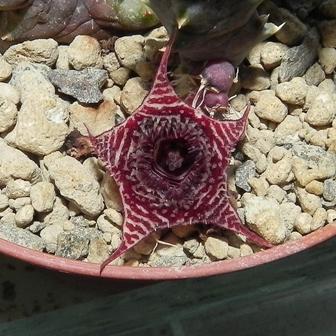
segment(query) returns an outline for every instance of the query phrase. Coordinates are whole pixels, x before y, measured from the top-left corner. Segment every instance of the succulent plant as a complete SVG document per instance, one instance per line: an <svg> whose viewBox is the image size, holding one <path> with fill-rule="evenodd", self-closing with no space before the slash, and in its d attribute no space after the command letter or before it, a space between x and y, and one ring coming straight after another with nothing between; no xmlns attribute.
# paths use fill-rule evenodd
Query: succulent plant
<svg viewBox="0 0 336 336"><path fill-rule="evenodd" d="M100 38L107 38L112 35L124 31L128 32L132 31L145 30L158 24L158 20L156 16L150 8L147 0L0 0L0 36L3 40L12 41L20 41L37 38L47 38L51 37L61 42L70 42L76 35L83 34L91 35Z"/></svg>
<svg viewBox="0 0 336 336"><path fill-rule="evenodd" d="M157 0L150 0L150 4L162 23L167 29L169 33L178 30L176 39L175 48L183 58L193 61L205 61L217 59L223 60L224 59L235 65L239 65L253 46L258 42L262 40L276 32L278 27L267 23L267 16L258 16L256 9L264 0L195 0L169 0L165 1Z"/></svg>

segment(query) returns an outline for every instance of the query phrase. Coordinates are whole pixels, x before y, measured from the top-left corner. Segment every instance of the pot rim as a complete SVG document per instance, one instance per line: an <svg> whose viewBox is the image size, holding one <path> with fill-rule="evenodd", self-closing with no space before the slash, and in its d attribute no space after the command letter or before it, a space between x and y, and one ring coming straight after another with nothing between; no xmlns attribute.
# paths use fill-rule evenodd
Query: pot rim
<svg viewBox="0 0 336 336"><path fill-rule="evenodd" d="M319 244L331 238L336 235L336 221L297 240L287 242L281 245L256 253L252 255L229 260L219 261L208 264L194 266L170 267L158 267L154 268L148 267L116 266L108 265L100 275L100 265L92 263L68 259L37 251L0 239L0 253L23 261L44 268L70 274L77 275L115 279L142 280L167 280L204 277L234 272L275 261L307 249Z"/></svg>

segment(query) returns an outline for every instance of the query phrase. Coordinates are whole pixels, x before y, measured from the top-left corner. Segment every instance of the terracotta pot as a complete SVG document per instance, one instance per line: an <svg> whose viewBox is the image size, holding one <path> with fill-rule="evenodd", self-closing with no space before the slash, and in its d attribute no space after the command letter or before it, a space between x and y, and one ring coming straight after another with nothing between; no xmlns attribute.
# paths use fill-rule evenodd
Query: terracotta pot
<svg viewBox="0 0 336 336"><path fill-rule="evenodd" d="M277 260L307 249L319 244L327 240L336 235L336 223L326 226L296 241L291 241L279 246L248 256L233 260L227 260L199 266L186 266L179 268L154 268L140 267L118 266L107 266L100 276L98 264L89 263L67 259L28 249L0 239L0 253L19 259L38 266L57 271L79 275L117 279L148 280L157 280L180 279L211 276L238 271Z"/></svg>

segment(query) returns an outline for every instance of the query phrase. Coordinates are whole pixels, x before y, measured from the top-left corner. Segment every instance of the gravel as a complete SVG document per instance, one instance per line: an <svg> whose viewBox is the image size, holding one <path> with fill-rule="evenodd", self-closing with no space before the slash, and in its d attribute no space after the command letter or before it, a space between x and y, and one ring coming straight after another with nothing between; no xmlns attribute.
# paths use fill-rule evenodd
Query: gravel
<svg viewBox="0 0 336 336"><path fill-rule="evenodd" d="M88 36L78 36L69 46L59 45L52 39L29 41L13 45L0 58L0 238L40 251L87 262L100 263L117 248L121 241L123 214L121 199L116 184L104 171L97 160L92 158L81 162L66 154L64 145L66 137L74 128L85 134L87 124L93 133L99 134L113 127L135 111L149 91L158 52L168 40L164 29L156 28L146 36L132 35L117 39L113 51L103 51L98 41ZM255 46L247 57L248 63L242 66L231 107L241 111L249 99L252 105L247 134L234 154L231 189L236 198L237 210L247 226L275 245L299 238L336 220L336 92L335 77L336 61L335 8L330 1L324 0L319 8L322 19L313 26L309 16L312 11L312 1L307 1L305 6L297 7L293 1L286 10L269 1L262 6L261 12L270 13L270 19L278 25L286 21L286 25L273 37ZM178 227L152 235L116 261L115 265L179 267L248 256L260 250L232 233L208 231L200 225ZM188 92L177 75L176 91Z"/></svg>

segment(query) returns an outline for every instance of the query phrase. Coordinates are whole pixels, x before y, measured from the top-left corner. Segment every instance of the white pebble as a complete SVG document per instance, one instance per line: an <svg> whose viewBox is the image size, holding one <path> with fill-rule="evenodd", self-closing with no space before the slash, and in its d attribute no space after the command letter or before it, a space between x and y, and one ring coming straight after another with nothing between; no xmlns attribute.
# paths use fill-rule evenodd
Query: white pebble
<svg viewBox="0 0 336 336"><path fill-rule="evenodd" d="M31 224L33 220L34 214L34 208L30 205L26 205L19 209L15 215L15 221L17 226L21 228L25 228Z"/></svg>
<svg viewBox="0 0 336 336"><path fill-rule="evenodd" d="M54 187L52 183L46 182L38 182L37 184L33 185L31 189L30 196L32 203L32 205L37 212L47 212L52 210L56 197Z"/></svg>
<svg viewBox="0 0 336 336"><path fill-rule="evenodd" d="M30 194L31 186L30 182L24 180L18 179L16 180L12 180L7 184L6 191L6 195L11 199L15 199L24 197L28 197Z"/></svg>

